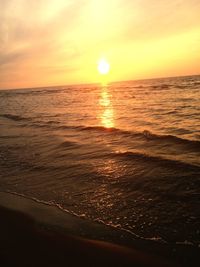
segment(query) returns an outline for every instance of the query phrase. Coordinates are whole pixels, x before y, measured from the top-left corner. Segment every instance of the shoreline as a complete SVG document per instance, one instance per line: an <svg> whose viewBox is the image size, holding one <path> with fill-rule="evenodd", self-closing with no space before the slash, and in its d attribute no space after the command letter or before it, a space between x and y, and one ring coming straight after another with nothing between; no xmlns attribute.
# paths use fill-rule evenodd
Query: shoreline
<svg viewBox="0 0 200 267"><path fill-rule="evenodd" d="M180 266L198 266L196 264L199 259L199 249L182 245L175 247L169 244L165 244L158 242L136 238L132 235L126 232L98 223L88 221L67 213L55 206L53 206L12 193L0 192L0 209L1 221L0 225L1 237L1 251L6 251L9 253L4 253L5 259L4 266L23 266L21 259L17 265L18 257L14 261L15 265L5 265L8 255L15 255L18 250L15 246L13 250L13 240L18 240L19 249L26 249L23 239L30 245L31 249L27 253L27 260L34 255L33 244L37 245L39 240L46 245L39 248L44 251L44 246L46 252L42 255L35 253L36 257L33 262L38 266L45 262L44 255L49 252L54 253L53 260L57 259L61 256L59 250L62 250L64 254L68 253L69 259L66 259L66 264L70 258L71 263L75 258L69 255L76 253L80 254L80 259L75 264L69 266L85 266L79 263L90 260L93 264L95 259L99 257L105 264L109 261L116 264L123 262L123 266L131 266L137 262L138 266L177 266L169 262L177 263ZM86 247L90 254L90 259L87 258L82 254ZM61 265L65 263L65 259L61 257ZM102 265L97 265L101 262L96 261L95 266L104 266ZM58 247L53 245L55 240ZM127 265L124 265L126 261Z"/></svg>

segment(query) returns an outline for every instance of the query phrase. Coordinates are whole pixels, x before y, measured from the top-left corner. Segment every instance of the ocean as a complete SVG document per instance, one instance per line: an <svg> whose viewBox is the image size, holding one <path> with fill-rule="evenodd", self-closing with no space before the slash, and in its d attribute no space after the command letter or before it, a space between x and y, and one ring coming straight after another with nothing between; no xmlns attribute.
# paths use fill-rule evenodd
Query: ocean
<svg viewBox="0 0 200 267"><path fill-rule="evenodd" d="M5 192L11 192L46 203L57 206L69 213L88 221L97 222L131 233L136 237L175 244L181 243L200 247L200 76L182 77L120 82L103 85L96 84L88 85L60 86L11 90L0 90L0 191Z"/></svg>

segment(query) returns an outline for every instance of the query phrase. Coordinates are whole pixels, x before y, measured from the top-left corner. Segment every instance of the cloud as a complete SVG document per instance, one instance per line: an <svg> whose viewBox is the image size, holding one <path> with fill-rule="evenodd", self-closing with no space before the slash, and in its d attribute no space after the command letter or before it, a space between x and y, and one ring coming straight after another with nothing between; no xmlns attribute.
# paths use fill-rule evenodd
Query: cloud
<svg viewBox="0 0 200 267"><path fill-rule="evenodd" d="M67 60L73 60L80 54L70 38L70 32L74 29L76 21L79 20L82 4L86 1L76 1L64 1L60 0L56 1L57 5L53 0L28 1L22 0L0 0L0 39L0 65L1 77L7 77L6 72L13 73L13 70L17 68L21 72L28 68L35 71L46 68L46 75L48 75L48 65L51 67L51 75L53 67L50 65L58 65L61 71L66 69L66 63L62 63L64 57ZM62 39L64 34L66 36L64 40ZM6 75L2 75L4 71ZM59 72L55 70L56 73Z"/></svg>
<svg viewBox="0 0 200 267"><path fill-rule="evenodd" d="M71 75L67 75L67 81L71 82L82 71L81 78L90 74L84 73L91 62L95 62L95 58L105 51L112 56L116 58L128 48L134 48L136 44L147 45L153 41L160 40L192 31L195 28L200 29L199 12L200 14L200 4L199 0L181 0L169 1L165 0L161 1L153 0L100 0L30 0L0 0L0 63L1 87L8 86L9 82L8 80L9 74L12 75L12 81L16 80L16 86L21 86L22 81L18 78L23 76L23 86L28 86L35 82L35 77L41 73L46 79L38 77L38 81L45 82L54 77L56 82L60 79L65 83L64 72L71 73ZM129 51L134 54L134 49Z"/></svg>
<svg viewBox="0 0 200 267"><path fill-rule="evenodd" d="M129 42L133 40L136 42L143 42L144 40L148 41L154 39L162 39L174 35L181 34L185 32L189 31L195 27L200 27L199 12L200 14L200 1L196 0L177 0L173 1L141 0L132 1L127 0L121 1L120 8L122 13L126 14L125 19L123 22L123 27L122 38L124 42Z"/></svg>

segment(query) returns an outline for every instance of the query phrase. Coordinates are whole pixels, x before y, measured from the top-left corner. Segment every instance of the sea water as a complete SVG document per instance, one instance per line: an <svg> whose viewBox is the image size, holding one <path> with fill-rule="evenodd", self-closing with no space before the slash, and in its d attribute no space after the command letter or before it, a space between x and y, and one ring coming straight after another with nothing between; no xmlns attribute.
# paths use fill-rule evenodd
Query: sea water
<svg viewBox="0 0 200 267"><path fill-rule="evenodd" d="M70 213L90 221L95 221L123 229L143 238L157 239L173 243L182 242L196 245L200 245L200 76L120 82L103 85L96 84L92 85L57 86L53 87L11 90L0 90L0 190L13 192L58 206Z"/></svg>

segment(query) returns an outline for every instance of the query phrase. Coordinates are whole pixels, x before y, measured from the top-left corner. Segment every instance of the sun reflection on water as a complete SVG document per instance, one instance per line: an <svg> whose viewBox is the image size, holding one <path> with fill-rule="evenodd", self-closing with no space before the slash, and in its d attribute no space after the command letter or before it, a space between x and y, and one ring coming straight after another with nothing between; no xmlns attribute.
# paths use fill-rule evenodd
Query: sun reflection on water
<svg viewBox="0 0 200 267"><path fill-rule="evenodd" d="M111 100L112 95L110 95L109 91L107 86L103 86L101 92L99 102L101 108L100 111L101 112L100 117L102 126L103 126L107 128L113 128L114 126L114 111L112 103L112 98Z"/></svg>

